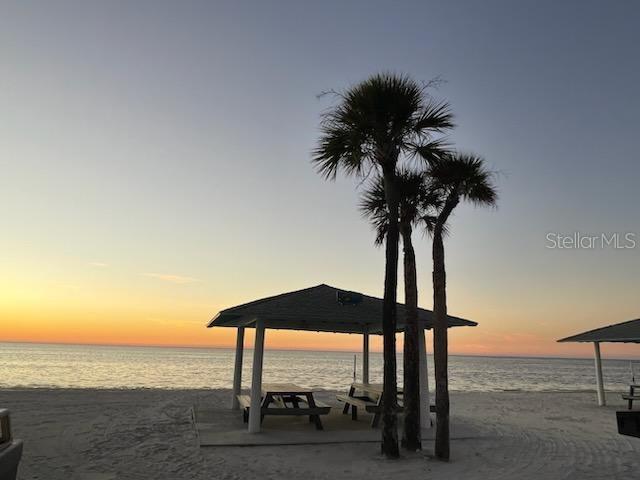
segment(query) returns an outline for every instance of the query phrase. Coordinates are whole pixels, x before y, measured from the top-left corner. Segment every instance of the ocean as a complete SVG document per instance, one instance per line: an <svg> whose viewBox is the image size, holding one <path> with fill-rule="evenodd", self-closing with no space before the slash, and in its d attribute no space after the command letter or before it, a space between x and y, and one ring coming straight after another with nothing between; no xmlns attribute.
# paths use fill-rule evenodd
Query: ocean
<svg viewBox="0 0 640 480"><path fill-rule="evenodd" d="M0 343L0 388L94 388L117 389L142 388L189 389L230 388L233 376L234 350L219 348L183 348ZM450 390L457 391L572 391L595 390L594 360L587 359L459 356L450 356ZM354 359L355 354L358 375L360 379L361 355L347 352L331 352L267 350L264 359L263 382L289 382L317 389L343 390L353 381ZM603 359L603 368L606 390L626 391L630 379L630 361ZM370 353L370 378L372 382L382 382L382 353ZM245 349L243 372L243 386L248 387L250 382L252 350ZM433 385L433 359L429 355L430 385ZM398 374L401 381L402 358L398 356Z"/></svg>

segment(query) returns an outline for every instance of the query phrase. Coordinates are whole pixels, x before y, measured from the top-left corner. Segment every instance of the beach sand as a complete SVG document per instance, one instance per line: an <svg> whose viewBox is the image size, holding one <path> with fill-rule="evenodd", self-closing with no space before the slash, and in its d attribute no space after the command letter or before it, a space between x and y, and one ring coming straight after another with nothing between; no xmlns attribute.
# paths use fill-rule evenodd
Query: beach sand
<svg viewBox="0 0 640 480"><path fill-rule="evenodd" d="M421 453L405 454L398 462L380 458L378 445L369 443L329 445L238 447L200 447L191 414L191 407L196 404L218 407L228 406L229 390L199 391L152 390L0 390L0 406L11 409L14 437L25 439L25 450L19 473L19 479L77 479L98 480L121 479L339 479L343 478L394 479L437 478L466 479L627 479L640 477L640 439L622 436L616 430L615 410L626 408L619 394L608 394L609 407L596 407L594 393L452 392L452 417L458 422L483 432L482 436L452 441L452 462L444 463L432 459L433 444L427 443ZM332 394L327 392L319 396L330 400Z"/></svg>

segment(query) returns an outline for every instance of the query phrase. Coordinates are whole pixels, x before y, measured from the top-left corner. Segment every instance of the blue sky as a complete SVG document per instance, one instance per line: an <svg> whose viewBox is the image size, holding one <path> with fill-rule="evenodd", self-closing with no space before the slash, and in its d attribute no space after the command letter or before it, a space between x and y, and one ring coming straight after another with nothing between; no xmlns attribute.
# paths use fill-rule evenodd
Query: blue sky
<svg viewBox="0 0 640 480"><path fill-rule="evenodd" d="M188 311L189 328L199 327L216 309L257 297L323 282L375 294L382 294L383 253L372 246L373 234L357 213L356 180L322 181L310 164L320 113L330 102L316 97L323 90L344 88L380 70L406 72L419 80L446 79L433 95L451 102L459 126L450 137L461 149L481 153L499 174L500 208L484 211L461 206L454 219L447 245L451 312L479 320L486 330L461 336L461 350L478 351L505 343L507 336L517 332L520 343L542 351L558 336L638 316L639 250L556 251L545 248L547 232L640 232L637 185L640 172L636 146L640 123L640 57L637 53L638 2L461 2L79 2L11 1L0 5L0 187L0 260L5 266L4 285L45 291L55 284L84 290L97 304L121 302L124 316L131 295L166 309L165 301L175 301L174 310ZM426 238L418 246L422 306L430 307L429 244ZM20 318L20 302L5 292L6 311ZM57 304L70 299L50 293L46 301Z"/></svg>

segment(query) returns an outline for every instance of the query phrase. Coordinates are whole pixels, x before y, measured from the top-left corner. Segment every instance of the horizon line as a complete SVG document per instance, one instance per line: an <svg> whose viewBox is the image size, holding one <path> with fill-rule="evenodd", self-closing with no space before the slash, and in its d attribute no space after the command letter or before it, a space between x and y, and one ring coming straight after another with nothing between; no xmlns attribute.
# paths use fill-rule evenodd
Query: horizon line
<svg viewBox="0 0 640 480"><path fill-rule="evenodd" d="M179 345L157 344L113 343L95 343L27 341L21 340L4 340L0 339L0 344L56 345L77 346L104 347L154 348L160 348L175 349L179 348L198 349L202 350L209 349L218 349L235 350L235 346L209 345ZM564 359L569 360L593 360L591 356L578 357L574 356L564 356L537 354L526 355L516 354L485 354L463 353L449 353L449 356L468 357L497 358ZM363 353L359 350L326 349L308 348L267 348L265 345L265 350L269 351L320 352L351 353L356 354ZM606 358L606 360L618 360L622 361L633 360L640 360L640 356L626 357ZM383 350L371 350L370 353L383 353ZM246 350L252 350L253 346L243 348ZM396 352L402 354L402 351ZM433 353L426 352L430 355Z"/></svg>

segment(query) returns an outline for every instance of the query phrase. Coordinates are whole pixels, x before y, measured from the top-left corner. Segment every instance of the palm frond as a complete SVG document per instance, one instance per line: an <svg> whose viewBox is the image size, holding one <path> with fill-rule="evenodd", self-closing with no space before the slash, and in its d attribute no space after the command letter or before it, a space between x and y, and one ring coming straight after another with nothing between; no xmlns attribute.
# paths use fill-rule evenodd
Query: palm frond
<svg viewBox="0 0 640 480"><path fill-rule="evenodd" d="M417 133L421 133L425 131L432 132L442 132L454 128L453 115L449 102L430 100L424 107L420 115L415 124L415 129Z"/></svg>
<svg viewBox="0 0 640 480"><path fill-rule="evenodd" d="M433 188L431 182L424 172L417 172L409 170L402 170L397 173L395 182L399 197L399 222L412 225L424 222L426 217L432 217L442 203L441 192ZM379 176L368 184L362 195L360 203L360 210L364 217L370 221L376 233L375 245L381 245L384 241L388 228L388 212L383 178Z"/></svg>
<svg viewBox="0 0 640 480"><path fill-rule="evenodd" d="M421 145L425 156L438 156L445 143L431 137L435 133L440 133L454 126L448 103L431 101L425 92L425 87L404 74L381 73L372 76L341 93L332 91L338 101L321 115L320 136L316 149L312 153L312 161L321 175L328 179L335 179L340 169L347 175L359 176L374 167L396 168L398 160L415 154L415 145Z"/></svg>
<svg viewBox="0 0 640 480"><path fill-rule="evenodd" d="M385 239L388 227L388 213L383 180L379 175L370 182L362 195L359 207L361 212L364 217L370 220L376 234L374 243L379 246L383 244Z"/></svg>
<svg viewBox="0 0 640 480"><path fill-rule="evenodd" d="M494 173L488 170L482 157L472 154L453 154L435 162L431 162L428 172L438 189L449 192L454 192L462 199L477 205L494 206L497 201L498 194L493 181Z"/></svg>
<svg viewBox="0 0 640 480"><path fill-rule="evenodd" d="M450 155L452 146L447 138L445 137L430 140L416 145L412 145L412 154L414 157L418 157L429 165L434 162L436 162Z"/></svg>

